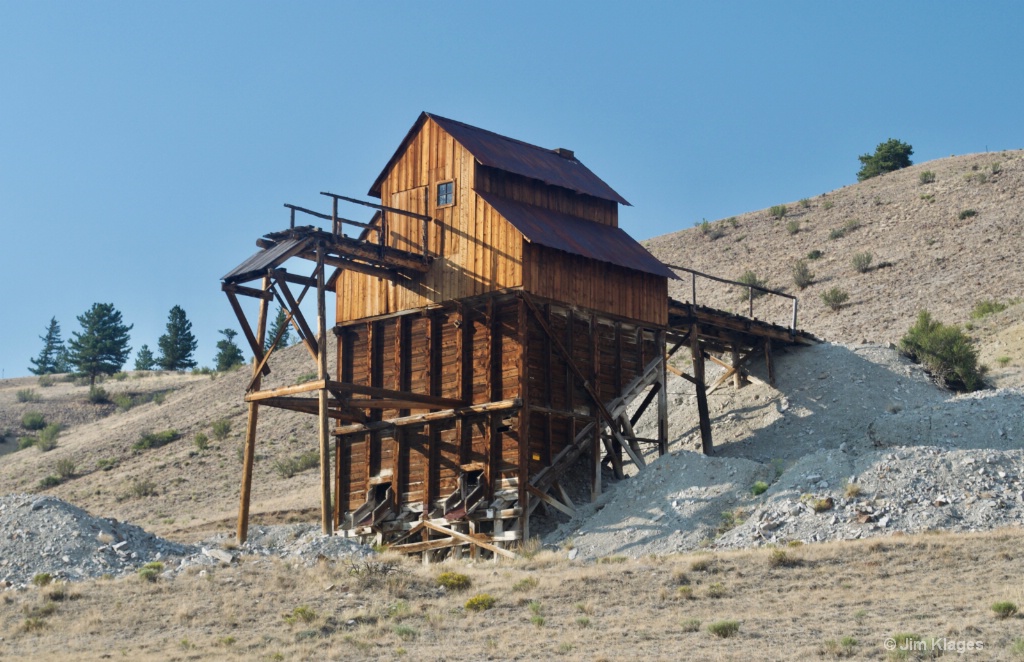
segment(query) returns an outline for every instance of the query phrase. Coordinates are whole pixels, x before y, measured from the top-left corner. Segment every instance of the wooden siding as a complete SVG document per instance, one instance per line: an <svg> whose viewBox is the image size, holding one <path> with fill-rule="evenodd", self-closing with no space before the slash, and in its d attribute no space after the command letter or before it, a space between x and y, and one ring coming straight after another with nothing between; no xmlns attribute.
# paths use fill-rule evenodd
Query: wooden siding
<svg viewBox="0 0 1024 662"><path fill-rule="evenodd" d="M346 270L339 278L337 286L337 319L341 322L402 311L522 285L522 234L481 200L473 191L475 159L432 120L428 120L389 174L382 187L382 200L385 204L406 210L430 215L434 220L427 225L427 251L435 260L429 272L417 281L402 284ZM386 215L389 246L421 252L423 232L423 221L391 213ZM436 206L436 184L450 180L454 182L454 205L440 207ZM370 233L370 239L375 241L376 233Z"/></svg>
<svg viewBox="0 0 1024 662"><path fill-rule="evenodd" d="M614 227L618 227L618 203L578 193L560 187L550 186L528 178L476 164L475 189L484 192L490 192L512 200L557 211Z"/></svg>
<svg viewBox="0 0 1024 662"><path fill-rule="evenodd" d="M565 302L629 319L660 325L667 325L667 280L663 277L631 270L604 262L600 262L527 242L523 252L524 258L523 289L540 297Z"/></svg>

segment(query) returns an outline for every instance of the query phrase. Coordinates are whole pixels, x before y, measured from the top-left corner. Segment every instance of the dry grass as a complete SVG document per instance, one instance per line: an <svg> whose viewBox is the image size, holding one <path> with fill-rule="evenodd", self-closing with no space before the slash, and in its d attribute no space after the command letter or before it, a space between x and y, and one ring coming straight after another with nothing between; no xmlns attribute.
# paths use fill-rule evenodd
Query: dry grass
<svg viewBox="0 0 1024 662"><path fill-rule="evenodd" d="M368 580L364 565L326 562L309 569L276 560L244 557L238 566L186 572L151 583L131 578L75 584L79 599L53 602L40 589L14 594L0 606L0 631L9 659L49 659L53 650L75 659L90 660L112 651L125 660L186 659L262 660L281 659L505 659L523 655L539 659L671 659L684 649L692 659L886 659L885 638L908 631L924 637L984 642L985 659L1015 661L1022 617L996 618L991 605L1001 601L1024 602L1024 531L1009 530L984 534L903 536L878 540L801 546L798 565L772 563L778 551L766 549L630 559L612 564L569 562L560 554L541 552L532 559L493 563L448 563L428 568L411 559L384 559L393 570ZM438 592L437 577L444 570L468 575L475 592L491 594L496 600L491 610L467 612L467 592ZM716 637L707 627L725 621L739 622L739 630L727 638ZM688 600L677 588L693 588Z"/></svg>

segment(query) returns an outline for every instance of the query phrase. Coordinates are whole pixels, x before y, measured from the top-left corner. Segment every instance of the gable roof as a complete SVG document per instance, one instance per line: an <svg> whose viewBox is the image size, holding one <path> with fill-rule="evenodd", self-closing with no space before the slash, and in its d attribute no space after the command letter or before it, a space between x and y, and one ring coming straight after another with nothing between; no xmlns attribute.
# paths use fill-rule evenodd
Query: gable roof
<svg viewBox="0 0 1024 662"><path fill-rule="evenodd" d="M553 150L544 148L423 111L370 189L368 195L380 198L382 183L427 119L432 119L473 155L476 160L482 165L509 172L580 193L626 205L630 204L576 158L564 156Z"/></svg>
<svg viewBox="0 0 1024 662"><path fill-rule="evenodd" d="M476 194L520 231L528 241L569 253L668 278L674 280L678 278L673 272L622 229L598 223L549 209L510 200L492 193L478 192Z"/></svg>

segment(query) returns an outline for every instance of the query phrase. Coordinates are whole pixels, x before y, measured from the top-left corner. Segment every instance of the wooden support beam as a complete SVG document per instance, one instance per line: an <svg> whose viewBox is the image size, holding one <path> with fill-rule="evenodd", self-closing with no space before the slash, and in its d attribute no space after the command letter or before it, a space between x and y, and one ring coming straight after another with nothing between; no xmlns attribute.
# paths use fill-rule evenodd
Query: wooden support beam
<svg viewBox="0 0 1024 662"><path fill-rule="evenodd" d="M255 402L248 405L246 435L243 453L243 468L240 492L240 504L237 524L236 537L239 544L243 543L247 540L252 478L254 465L256 437L258 414L258 406ZM268 300L261 298L258 315L257 328L253 341L255 347L261 348L265 335L267 319ZM261 380L263 365L254 360L253 379L258 386ZM269 278L263 278L264 291L270 288ZM228 293L229 298L237 305L232 293Z"/></svg>
<svg viewBox="0 0 1024 662"><path fill-rule="evenodd" d="M466 407L463 401L454 399L382 388L328 380L317 380L302 384L249 393L245 397L246 402L257 402L263 399L319 390L325 388L337 394L352 394L368 396L368 399L354 399L349 402L351 406L357 408L374 408L377 400L387 400L407 404L412 408L439 409Z"/></svg>
<svg viewBox="0 0 1024 662"><path fill-rule="evenodd" d="M300 304L291 293L290 289L287 285L286 278L289 274L283 270L275 270L274 274L279 288L288 305L284 307L292 313L292 322L295 326L297 332L309 350L315 360L317 360L316 346L316 336L310 328L303 315L300 308Z"/></svg>
<svg viewBox="0 0 1024 662"><path fill-rule="evenodd" d="M263 340L257 341L257 338L247 320L239 302L233 291L224 290L235 313L246 339L249 344L254 356L254 361L258 364L264 364L263 359L264 354L263 349ZM260 369L259 375L270 375L270 369L264 365ZM266 304L267 299L261 299L261 311ZM272 294L268 291L267 293L272 299Z"/></svg>
<svg viewBox="0 0 1024 662"><path fill-rule="evenodd" d="M713 447L710 420L705 383L705 374L704 355L699 342L699 329L696 323L692 325L690 338L696 396L698 407L699 423L701 438L702 452L707 455L713 454Z"/></svg>
<svg viewBox="0 0 1024 662"><path fill-rule="evenodd" d="M764 338L764 354L766 363L766 367L769 384L775 387L775 377L773 356L772 349L772 340L769 338Z"/></svg>
<svg viewBox="0 0 1024 662"><path fill-rule="evenodd" d="M658 347L659 356L662 356L662 365L658 373L654 388L657 392L658 402L658 450L659 456L664 456L668 450L669 433L668 427L667 373L668 355L666 351L666 333L659 329L656 333L656 343ZM629 419L630 425L633 420Z"/></svg>
<svg viewBox="0 0 1024 662"><path fill-rule="evenodd" d="M319 410L319 419L318 423L320 462L321 492L321 511L322 531L324 535L330 535L333 531L333 521L331 507L330 432L329 425L329 394L327 388L328 372L327 359L326 295L323 262L324 249L319 242L316 249L317 263L316 277L317 299L317 316L318 330L317 339L318 377L323 386L318 390Z"/></svg>
<svg viewBox="0 0 1024 662"><path fill-rule="evenodd" d="M529 326L525 295L519 298L517 305L518 337L517 373L519 377L520 389L519 397L523 400L524 406L519 410L517 436L519 448L519 469L518 480L519 502L524 511L519 523L521 538L525 542L530 539L529 517L529 491L530 431L530 406L528 355Z"/></svg>
<svg viewBox="0 0 1024 662"><path fill-rule="evenodd" d="M472 545L477 545L498 555L513 559L517 558L517 555L513 552L482 541L465 534L435 524L429 521L423 521L425 527L443 534L449 535Z"/></svg>
<svg viewBox="0 0 1024 662"><path fill-rule="evenodd" d="M591 497L591 502L595 502L600 496L602 492L602 460L600 427L593 423L592 428L592 438L590 444Z"/></svg>
<svg viewBox="0 0 1024 662"><path fill-rule="evenodd" d="M542 491L531 485L527 484L526 489L534 496L559 511L571 517L575 516L575 510Z"/></svg>
<svg viewBox="0 0 1024 662"><path fill-rule="evenodd" d="M389 430L398 427L417 425L459 417L512 410L520 407L522 403L521 399L516 398L495 402L486 403L455 409L450 409L427 413L416 414L388 420L354 424L337 428L334 432L337 435L343 435L356 434L373 431L377 432Z"/></svg>

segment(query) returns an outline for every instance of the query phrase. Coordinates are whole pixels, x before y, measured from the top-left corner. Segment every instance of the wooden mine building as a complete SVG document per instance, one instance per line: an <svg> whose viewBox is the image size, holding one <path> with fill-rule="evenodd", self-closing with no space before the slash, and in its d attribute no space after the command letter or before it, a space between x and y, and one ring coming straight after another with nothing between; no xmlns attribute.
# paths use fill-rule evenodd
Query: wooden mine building
<svg viewBox="0 0 1024 662"><path fill-rule="evenodd" d="M529 537L530 515L539 503L572 515L575 507L562 482L583 457L592 499L600 495L603 463L621 477L625 461L644 467L645 446L665 454L669 441L666 382L667 357L685 345L692 353L701 423L705 452L712 448L702 364L712 351L731 357L730 374L739 379L744 361L763 352L770 365L772 343L807 342L793 323L787 328L695 305L676 301L668 298L668 281L678 276L618 227L618 205L630 204L565 149L546 149L423 112L368 190L379 204L329 193L330 214L291 206L290 229L266 235L258 244L261 250L223 278L223 285L256 357L247 399L249 410L238 535L246 538L259 405L281 407L319 416L323 528L376 538L400 550L438 554L452 548L509 555L511 544ZM277 340L263 353L268 305L277 300L318 366L318 379L302 385L260 390ZM657 438L637 438L632 427L650 406L658 413ZM311 328L298 307L303 295L317 290L318 329ZM360 204L376 210L367 222L338 217L339 204ZM253 296L261 302L255 328L248 323L237 296ZM290 273L281 266L295 256L315 263L312 277ZM297 212L332 222L330 230L294 225ZM327 295L335 292L335 325L327 325ZM337 365L327 366L327 342L337 343ZM357 237L345 236L346 224L357 227Z"/></svg>

